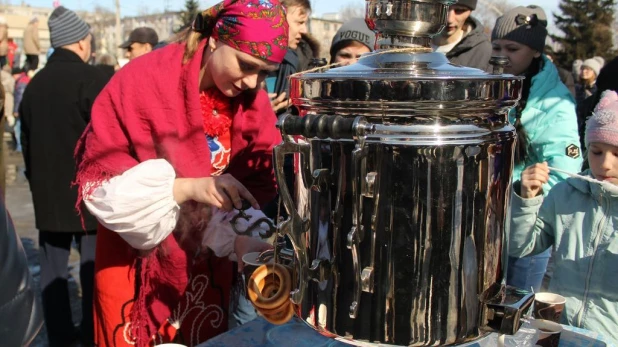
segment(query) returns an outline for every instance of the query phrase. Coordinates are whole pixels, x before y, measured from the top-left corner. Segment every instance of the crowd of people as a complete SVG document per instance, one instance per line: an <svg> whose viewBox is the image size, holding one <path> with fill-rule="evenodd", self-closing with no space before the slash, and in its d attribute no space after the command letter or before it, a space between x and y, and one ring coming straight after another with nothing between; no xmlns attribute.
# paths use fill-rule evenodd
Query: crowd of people
<svg viewBox="0 0 618 347"><path fill-rule="evenodd" d="M9 49L5 23L0 17L0 61L5 98L4 115L13 134L14 152L22 154L32 195L39 238L43 314L50 346L142 346L174 341L193 346L258 316L243 294L242 255L273 247L256 237L238 236L230 227L230 218L248 201L253 218L276 218L278 199L272 163L272 148L282 140L275 126L277 116L290 107L288 84L290 75L327 63L320 59L320 47L307 28L312 8L309 0L273 0L249 4L244 1L226 0L198 14L191 27L161 42L155 30L143 26L132 31L122 46L130 62L121 68L116 58L105 53L92 62L93 36L88 25L76 13L60 5L48 17L52 51L45 65L39 69L38 19L32 18L24 35L25 64L21 69ZM618 135L618 87L612 77L618 63L593 56L573 63L572 72L556 66L545 52L548 19L543 9L534 5L514 7L497 19L490 34L472 14L477 7L477 0L460 0L449 8L447 27L431 41L433 50L444 54L454 64L490 71L491 56L507 56L506 73L524 77L521 101L508 115L518 134L508 230L510 239L507 284L541 292L548 264L553 263L548 290L567 297L563 323L598 332L618 343L617 259ZM375 50L376 36L361 18L345 22L333 38L328 61L336 66L355 64L362 55ZM68 259L73 242L79 249L82 321L74 327L68 290ZM293 180L294 162L285 163L288 178Z"/></svg>

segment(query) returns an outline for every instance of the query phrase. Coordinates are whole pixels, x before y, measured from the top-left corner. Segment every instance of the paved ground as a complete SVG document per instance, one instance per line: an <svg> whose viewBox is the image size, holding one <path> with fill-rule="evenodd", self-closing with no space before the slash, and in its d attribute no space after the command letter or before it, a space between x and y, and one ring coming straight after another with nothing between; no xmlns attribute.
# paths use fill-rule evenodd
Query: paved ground
<svg viewBox="0 0 618 347"><path fill-rule="evenodd" d="M30 193L29 186L23 174L23 161L21 155L17 155L9 152L5 157L7 172L7 181L6 204L25 249L28 257L29 266L35 283L38 287L40 270L39 263L38 238L38 232L35 227L33 206ZM69 288L72 301L72 310L74 322L78 322L81 318L81 308L78 301L80 297L78 272L79 268L79 254L74 248L69 259L71 275L69 279ZM32 345L36 347L44 347L48 346L45 327L44 326ZM37 289L40 297L40 288ZM5 148L9 147L5 143Z"/></svg>

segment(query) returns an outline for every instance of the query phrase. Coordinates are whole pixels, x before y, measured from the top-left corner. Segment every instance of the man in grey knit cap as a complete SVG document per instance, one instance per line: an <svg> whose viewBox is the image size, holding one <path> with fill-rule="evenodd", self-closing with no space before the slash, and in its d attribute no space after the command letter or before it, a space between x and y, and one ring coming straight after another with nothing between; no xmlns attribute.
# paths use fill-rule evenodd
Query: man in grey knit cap
<svg viewBox="0 0 618 347"><path fill-rule="evenodd" d="M73 154L77 142L90 120L91 106L106 80L100 70L85 63L90 59L92 37L89 26L73 12L63 7L58 7L51 14L48 20L51 44L54 50L47 63L33 78L24 92L19 113L22 118L22 145L27 177L29 181L34 205L36 226L39 232L40 266L40 284L42 291L43 312L50 346L74 346L80 339L83 346L93 345L93 312L92 307L95 246L97 222L84 207L82 220L76 211L77 189L71 185L76 175ZM72 241L77 244L80 255L80 282L82 290L82 320L78 330L73 324L68 286L68 262Z"/></svg>
<svg viewBox="0 0 618 347"><path fill-rule="evenodd" d="M492 50L491 45L482 25L479 21L471 16L472 11L476 10L477 0L460 0L449 8L447 24L442 33L434 37L432 46L434 51L444 53L451 63L468 67L478 68L487 71L492 70L489 62Z"/></svg>

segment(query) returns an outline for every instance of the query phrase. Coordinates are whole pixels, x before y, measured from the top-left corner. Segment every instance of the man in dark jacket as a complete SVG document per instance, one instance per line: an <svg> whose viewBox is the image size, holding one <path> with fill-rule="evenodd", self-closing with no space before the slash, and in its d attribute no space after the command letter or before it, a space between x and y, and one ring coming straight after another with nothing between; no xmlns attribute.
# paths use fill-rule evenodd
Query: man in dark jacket
<svg viewBox="0 0 618 347"><path fill-rule="evenodd" d="M455 4L449 7L447 26L441 34L434 37L433 44L434 51L444 53L451 63L463 66L476 68L487 71L491 71L491 66L489 63L492 53L492 47L488 37L484 32L484 28L480 22L471 16L472 11L476 9L477 0L460 0Z"/></svg>
<svg viewBox="0 0 618 347"><path fill-rule="evenodd" d="M298 71L304 71L310 69L312 62L319 58L320 54L320 44L318 40L309 33L304 33L300 36L302 37L295 51L299 59Z"/></svg>
<svg viewBox="0 0 618 347"><path fill-rule="evenodd" d="M281 0L282 4L286 7L286 19L289 25L288 46L288 50L278 70L269 74L265 81L273 109L278 115L282 114L290 104L288 92L289 80L289 76L299 71L300 61L298 56L295 51L302 39L302 35L308 33L308 28L307 24L311 10L311 6L309 0Z"/></svg>
<svg viewBox="0 0 618 347"><path fill-rule="evenodd" d="M77 189L72 184L76 171L73 155L77 142L90 120L91 107L96 97L105 84L105 78L98 69L86 63L91 57L91 35L89 26L73 12L63 7L58 7L51 14L48 21L51 44L54 50L45 67L36 74L26 89L20 107L20 115L22 119L22 140L23 154L34 205L36 226L39 231L41 282L44 315L50 346L67 346L75 343L79 335L84 345L93 345L93 323L92 304L96 231L97 221L83 208L83 223L74 206L77 199ZM71 245L74 239L81 255L80 280L82 291L82 321L78 332L73 326L68 289L68 262Z"/></svg>

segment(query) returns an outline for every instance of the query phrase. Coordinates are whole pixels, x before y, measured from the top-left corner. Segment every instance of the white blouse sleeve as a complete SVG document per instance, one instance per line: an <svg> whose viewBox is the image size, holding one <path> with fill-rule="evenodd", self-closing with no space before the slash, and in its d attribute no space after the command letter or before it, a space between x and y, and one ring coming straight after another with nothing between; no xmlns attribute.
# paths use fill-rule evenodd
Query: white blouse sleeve
<svg viewBox="0 0 618 347"><path fill-rule="evenodd" d="M85 205L104 227L119 234L132 247L141 250L148 250L154 248L166 238L175 228L178 218L180 208L173 198L173 188L176 175L172 166L165 159L155 159L143 162L119 175L103 183L88 196L84 196Z"/></svg>

